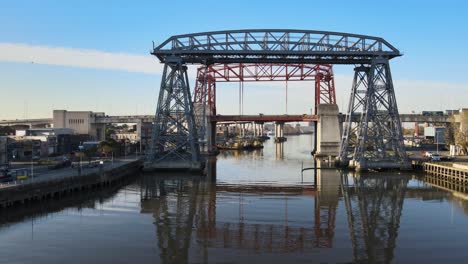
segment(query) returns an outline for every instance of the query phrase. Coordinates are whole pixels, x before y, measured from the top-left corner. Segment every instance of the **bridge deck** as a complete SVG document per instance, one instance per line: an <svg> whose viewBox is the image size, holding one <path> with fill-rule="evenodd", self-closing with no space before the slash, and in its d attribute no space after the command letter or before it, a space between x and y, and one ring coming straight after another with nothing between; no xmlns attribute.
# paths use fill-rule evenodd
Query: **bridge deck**
<svg viewBox="0 0 468 264"><path fill-rule="evenodd" d="M274 121L283 122L307 122L318 121L318 117L315 115L220 115L211 117L211 121L222 122L276 122ZM154 116L150 115L137 115L133 116L103 116L96 117L92 123L100 124L115 123L150 123L154 121ZM446 115L442 116L426 116L418 114L400 114L400 118L401 122L436 123L450 123L450 116ZM42 119L27 119L5 120L0 120L0 126L36 125L41 124L53 124L53 118L44 118ZM360 117L360 113L358 113L352 117L352 122L358 122ZM340 114L339 118L342 123L345 119L345 115Z"/></svg>
<svg viewBox="0 0 468 264"><path fill-rule="evenodd" d="M318 121L318 116L314 115L307 115L302 115L219 115L210 117L211 122L307 122Z"/></svg>

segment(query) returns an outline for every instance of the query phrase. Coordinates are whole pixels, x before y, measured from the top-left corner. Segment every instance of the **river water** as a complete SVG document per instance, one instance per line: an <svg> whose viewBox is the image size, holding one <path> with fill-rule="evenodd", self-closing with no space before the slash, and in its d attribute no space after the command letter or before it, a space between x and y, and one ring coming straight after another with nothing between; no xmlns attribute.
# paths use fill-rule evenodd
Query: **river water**
<svg viewBox="0 0 468 264"><path fill-rule="evenodd" d="M268 141L263 150L250 152L223 152L209 164L207 177L168 174L136 175L127 183L115 188L70 196L58 201L50 201L14 209L0 211L0 263L255 263L464 263L468 258L468 195L460 191L451 191L429 176L394 173L371 173L360 176L327 168L326 162L313 163L310 155L312 135L289 136L287 142L281 145ZM308 168L316 166L320 169L301 172L301 167Z"/></svg>

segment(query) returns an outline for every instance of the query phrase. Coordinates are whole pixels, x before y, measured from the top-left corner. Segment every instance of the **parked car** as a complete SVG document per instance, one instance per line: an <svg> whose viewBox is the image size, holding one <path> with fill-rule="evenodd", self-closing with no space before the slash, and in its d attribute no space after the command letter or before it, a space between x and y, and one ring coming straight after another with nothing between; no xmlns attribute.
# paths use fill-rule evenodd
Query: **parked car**
<svg viewBox="0 0 468 264"><path fill-rule="evenodd" d="M0 182L4 182L12 180L12 174L9 168L10 167L6 165L4 166L0 165Z"/></svg>
<svg viewBox="0 0 468 264"><path fill-rule="evenodd" d="M430 157L432 161L441 161L441 156L439 154L435 153L430 156Z"/></svg>

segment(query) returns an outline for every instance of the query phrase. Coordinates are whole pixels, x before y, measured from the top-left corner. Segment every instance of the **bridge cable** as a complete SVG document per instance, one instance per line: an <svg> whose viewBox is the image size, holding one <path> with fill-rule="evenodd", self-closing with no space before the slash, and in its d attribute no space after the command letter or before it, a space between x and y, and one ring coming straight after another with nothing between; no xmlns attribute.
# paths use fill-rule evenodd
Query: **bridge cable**
<svg viewBox="0 0 468 264"><path fill-rule="evenodd" d="M243 115L244 105L244 82L242 82L242 101L241 99L242 104L241 107L242 111L242 115Z"/></svg>
<svg viewBox="0 0 468 264"><path fill-rule="evenodd" d="M239 82L239 115L241 115L241 82Z"/></svg>

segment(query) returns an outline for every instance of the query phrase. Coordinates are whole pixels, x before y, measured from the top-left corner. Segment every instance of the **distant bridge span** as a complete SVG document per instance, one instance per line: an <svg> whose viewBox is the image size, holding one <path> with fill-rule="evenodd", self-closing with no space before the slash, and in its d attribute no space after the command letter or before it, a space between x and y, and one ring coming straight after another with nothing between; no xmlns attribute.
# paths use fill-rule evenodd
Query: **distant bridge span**
<svg viewBox="0 0 468 264"><path fill-rule="evenodd" d="M211 121L222 122L264 122L262 123L271 122L312 122L319 121L319 117L316 115L308 115L304 114L302 115L217 115L211 117ZM443 116L426 116L418 114L401 114L400 117L401 122L433 123L450 123L450 116L445 115ZM354 114L351 119L354 122L359 122L360 118L360 114ZM340 114L339 117L340 122L344 122L346 117L344 114Z"/></svg>
<svg viewBox="0 0 468 264"><path fill-rule="evenodd" d="M309 122L318 121L318 115L218 115L210 117L210 121L217 122L260 122L264 123L269 122Z"/></svg>
<svg viewBox="0 0 468 264"><path fill-rule="evenodd" d="M277 122L311 122L318 121L318 115L308 115L304 114L302 115L219 115L210 117L212 121L221 122ZM120 123L151 123L155 120L153 115L134 115L132 116L100 116L95 118L95 123L99 124ZM400 117L401 122L435 123L450 123L450 116L446 115L442 116L427 116L419 114L401 114ZM40 118L38 119L26 119L4 120L0 120L0 126L28 126L32 127L40 125L53 125L53 118ZM358 122L360 118L360 114L353 114L352 121L354 122ZM340 122L345 122L345 114L340 114L339 117Z"/></svg>

